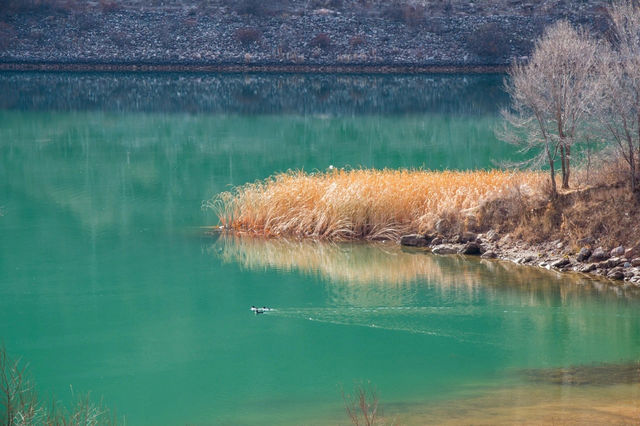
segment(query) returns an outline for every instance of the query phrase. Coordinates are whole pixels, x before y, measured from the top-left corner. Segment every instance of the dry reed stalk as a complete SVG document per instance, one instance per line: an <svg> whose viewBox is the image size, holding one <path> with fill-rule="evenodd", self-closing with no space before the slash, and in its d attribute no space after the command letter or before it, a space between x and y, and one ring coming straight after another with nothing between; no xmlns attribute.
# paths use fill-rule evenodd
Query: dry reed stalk
<svg viewBox="0 0 640 426"><path fill-rule="evenodd" d="M279 174L265 180L243 185L221 194L206 204L217 211L221 225L229 229L265 236L291 236L338 240L366 239L371 240L387 239L394 240L405 234L415 232L425 233L431 231L439 218L454 216L460 218L464 212L471 212L483 203L516 191L523 194L539 192L545 177L539 172L513 172L494 170L463 171L379 170L368 169L346 170L335 169L327 172L311 173L296 171Z"/></svg>

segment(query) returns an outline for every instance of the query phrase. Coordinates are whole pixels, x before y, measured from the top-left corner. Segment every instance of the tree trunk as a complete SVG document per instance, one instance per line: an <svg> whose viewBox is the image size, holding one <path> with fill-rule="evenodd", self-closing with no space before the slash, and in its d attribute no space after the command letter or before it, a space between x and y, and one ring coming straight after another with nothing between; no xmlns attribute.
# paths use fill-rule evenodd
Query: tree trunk
<svg viewBox="0 0 640 426"><path fill-rule="evenodd" d="M570 151L571 147L566 145L565 150L564 160L563 175L563 181L562 188L564 189L568 189L569 187L570 171Z"/></svg>
<svg viewBox="0 0 640 426"><path fill-rule="evenodd" d="M632 193L638 191L637 183L635 159L634 147L632 141L628 140L629 157L630 175L630 181L631 189L630 187Z"/></svg>
<svg viewBox="0 0 640 426"><path fill-rule="evenodd" d="M554 163L552 159L549 159L550 171L550 177L552 193L551 192L552 199L556 199L557 197L557 190L555 178L555 170Z"/></svg>
<svg viewBox="0 0 640 426"><path fill-rule="evenodd" d="M565 188L565 180L566 172L565 165L566 167L565 157L566 155L565 150L565 146L561 144L560 149L561 170L562 182L562 188Z"/></svg>

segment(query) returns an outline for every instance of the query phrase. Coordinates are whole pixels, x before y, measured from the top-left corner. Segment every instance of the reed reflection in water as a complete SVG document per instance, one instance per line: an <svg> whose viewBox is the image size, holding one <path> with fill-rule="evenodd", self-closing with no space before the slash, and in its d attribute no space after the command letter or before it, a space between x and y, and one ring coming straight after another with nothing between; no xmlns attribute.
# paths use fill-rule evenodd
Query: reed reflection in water
<svg viewBox="0 0 640 426"><path fill-rule="evenodd" d="M214 247L223 262L235 262L250 270L262 270L266 268L289 272L296 271L342 285L362 287L404 287L414 285L418 282L432 286L448 292L454 291L466 293L471 299L478 289L526 292L530 296L522 301L530 305L548 304L559 295L563 301L595 293L607 293L634 298L640 294L637 290L615 287L605 281L592 279L578 274L563 274L538 268L518 265L504 261L488 260L465 256L438 256L422 250L406 249L394 243L337 243L309 240L273 239L231 234L222 234Z"/></svg>

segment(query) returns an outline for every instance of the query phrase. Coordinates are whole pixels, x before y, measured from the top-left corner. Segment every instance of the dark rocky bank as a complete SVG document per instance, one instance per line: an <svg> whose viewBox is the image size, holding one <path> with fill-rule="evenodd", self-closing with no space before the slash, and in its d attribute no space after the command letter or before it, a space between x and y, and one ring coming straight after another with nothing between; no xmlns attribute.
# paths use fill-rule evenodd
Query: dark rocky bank
<svg viewBox="0 0 640 426"><path fill-rule="evenodd" d="M512 60L526 57L545 26L559 19L565 18L600 32L606 31L605 0L578 1L552 0L538 2L499 0L477 3L459 0L422 1L342 0L276 0L268 2L253 0L172 0L162 1L116 0L85 1L73 0L0 0L0 69L166 70L237 71L253 70L375 72L416 72L465 70L502 71Z"/></svg>
<svg viewBox="0 0 640 426"><path fill-rule="evenodd" d="M508 260L520 264L541 267L566 272L573 272L593 275L612 280L626 282L622 285L640 287L640 243L633 247L618 246L608 250L601 247L592 247L596 240L586 239L580 241L582 248L577 252L564 242L559 240L537 244L526 243L512 238L509 234L501 235L492 230L482 234L466 233L448 238L439 234L431 235L423 235L415 234L402 237L400 243L404 246L424 248L436 254L442 255L453 254L480 255L484 258Z"/></svg>

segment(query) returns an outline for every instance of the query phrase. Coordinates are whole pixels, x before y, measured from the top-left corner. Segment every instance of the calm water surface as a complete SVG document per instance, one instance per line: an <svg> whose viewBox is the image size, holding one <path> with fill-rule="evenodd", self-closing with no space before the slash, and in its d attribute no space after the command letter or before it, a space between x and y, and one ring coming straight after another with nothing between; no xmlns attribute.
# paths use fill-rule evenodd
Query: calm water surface
<svg viewBox="0 0 640 426"><path fill-rule="evenodd" d="M439 422L464 406L493 405L502 409L519 405L510 395L540 395L581 408L592 395L638 397L637 385L597 382L581 387L530 382L530 370L636 361L640 347L640 299L630 290L613 289L601 283L498 263L404 251L393 245L340 245L206 236L200 227L217 223L213 213L201 210L201 202L227 188L289 169L322 170L329 166L364 167L486 168L517 155L492 135L505 101L500 76L321 76L0 74L0 337L10 353L28 361L41 391L68 402L72 392L90 391L133 424L345 424L341 391L350 392L355 383L369 381L377 387L386 416L408 423ZM252 304L276 307L274 312L255 317L247 310Z"/></svg>

